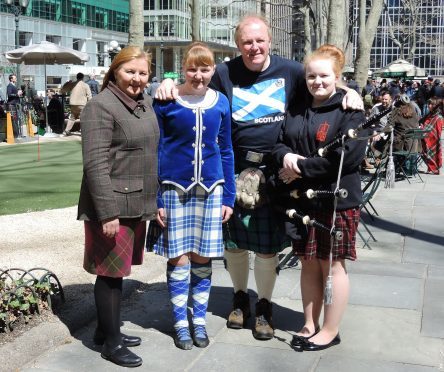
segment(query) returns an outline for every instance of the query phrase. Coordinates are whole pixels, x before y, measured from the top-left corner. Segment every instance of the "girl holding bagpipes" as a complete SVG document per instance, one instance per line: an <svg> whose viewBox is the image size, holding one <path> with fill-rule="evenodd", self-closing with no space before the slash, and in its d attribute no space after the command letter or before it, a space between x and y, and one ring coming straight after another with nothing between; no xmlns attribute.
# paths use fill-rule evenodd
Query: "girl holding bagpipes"
<svg viewBox="0 0 444 372"><path fill-rule="evenodd" d="M441 138L442 127L444 123L443 114L443 98L434 97L429 99L427 103L430 113L425 118L423 123L419 122L423 130L431 130L426 137L422 141L423 158L427 166L427 172L433 174L440 174L440 169L442 166L442 149L440 140Z"/></svg>
<svg viewBox="0 0 444 372"><path fill-rule="evenodd" d="M325 226L335 226L332 230L303 226L300 220L292 220L291 224L287 223L287 232L292 239L294 251L302 261L301 290L304 310L305 324L293 338L291 345L298 350L321 350L340 343L339 326L347 304L349 295L349 280L344 259L356 260L355 239L360 216L361 190L359 168L365 153L366 141L348 141L338 148L330 151L322 156L311 155L339 134L358 127L366 119L362 111L347 111L342 108L341 102L345 92L335 86L340 79L345 60L343 52L333 45L323 45L306 58L304 62L307 86L311 95L308 104L295 102L291 107L281 134L280 141L273 150L273 157L280 167L279 179L291 189L305 190L309 189L330 191L332 195L340 187L349 191L346 198L287 198L284 202L286 208L292 208L308 215ZM330 286L328 301L324 302L325 286ZM342 239L334 238L333 230L342 232ZM320 315L324 304L324 317L322 327L320 323Z"/></svg>

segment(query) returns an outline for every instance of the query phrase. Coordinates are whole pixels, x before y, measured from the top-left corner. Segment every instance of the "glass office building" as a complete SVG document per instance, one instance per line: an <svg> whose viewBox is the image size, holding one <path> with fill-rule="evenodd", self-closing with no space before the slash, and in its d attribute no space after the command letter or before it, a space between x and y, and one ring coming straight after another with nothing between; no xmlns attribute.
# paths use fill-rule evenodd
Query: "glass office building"
<svg viewBox="0 0 444 372"><path fill-rule="evenodd" d="M401 0L387 0L378 26L377 33L371 52L369 69L375 70L385 66L391 62L401 58L408 60L418 67L424 68L429 76L444 76L444 0L419 0L412 2L412 7L407 6L406 2ZM356 25L353 29L353 42L356 46L358 38L358 29ZM353 16L357 18L359 1L354 0L353 11ZM413 46L413 54L409 57L409 52ZM398 46L395 39L402 42ZM355 46L353 55L357 55Z"/></svg>
<svg viewBox="0 0 444 372"><path fill-rule="evenodd" d="M115 40L122 45L126 45L128 38L129 12L129 0L111 0L105 1L83 0L30 0L26 9L22 9L22 13L19 17L19 47L37 43L44 40L85 52L89 54L90 60L84 66L66 65L47 66L47 87L58 88L66 81L73 78L78 72L82 72L86 75L92 73L99 76L103 76L110 62L108 47L111 40ZM10 6L6 5L5 0L0 0L0 31L1 35L0 50L0 91L4 97L9 74L16 71L16 65L8 63L3 53L16 48L15 31L15 18ZM28 65L20 64L21 83L28 83L40 93L44 95L44 66L38 65Z"/></svg>
<svg viewBox="0 0 444 372"><path fill-rule="evenodd" d="M126 45L128 38L129 16L129 0L30 0L29 4L19 17L19 46L34 44L44 40L85 52L89 54L91 60L83 66L67 65L47 66L47 87L59 88L66 80L74 78L78 71L86 75L92 73L102 78L110 62L108 51L110 41L115 40L122 46ZM290 58L292 57L291 6L292 0L284 0L278 5L273 5L270 1L260 0L199 0L200 28L200 39L208 43L215 52L216 62L221 62L238 54L234 38L234 30L240 18L249 13L263 13L272 25L272 52ZM192 24L190 0L145 0L143 13L145 45L153 54L153 74L160 76L169 76L180 79L181 62L183 50L191 42ZM16 47L15 34L15 18L11 7L6 4L5 0L0 0L0 91L4 96L9 73L14 72L17 67L5 60L4 53ZM43 94L45 85L44 78L44 66L22 65L20 67L21 81L30 85Z"/></svg>
<svg viewBox="0 0 444 372"><path fill-rule="evenodd" d="M272 32L272 52L291 59L292 53L292 13L291 0L284 0L278 5L273 5L270 1L252 0L235 1L231 0L200 0L200 39L208 43L215 52L216 62L221 62L225 59L232 58L238 54L234 38L234 30L239 21L244 15L254 13L261 13L270 21ZM188 0L145 0L144 5L144 27L145 43L152 51L157 76L177 76L181 68L182 53L185 47L191 40L192 28L191 11Z"/></svg>

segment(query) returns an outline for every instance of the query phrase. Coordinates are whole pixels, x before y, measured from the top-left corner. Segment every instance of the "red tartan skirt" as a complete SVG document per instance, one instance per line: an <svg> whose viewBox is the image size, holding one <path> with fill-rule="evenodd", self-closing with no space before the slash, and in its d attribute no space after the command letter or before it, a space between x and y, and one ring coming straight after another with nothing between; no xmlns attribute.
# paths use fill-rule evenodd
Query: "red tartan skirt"
<svg viewBox="0 0 444 372"><path fill-rule="evenodd" d="M143 257L146 228L146 221L142 221L133 219L120 219L119 233L115 237L111 238L106 237L103 233L101 223L90 221L84 221L85 235L85 249L83 266L86 271L92 274L116 278L125 277L130 275L132 265L141 265L143 261Z"/></svg>
<svg viewBox="0 0 444 372"><path fill-rule="evenodd" d="M334 240L333 247L333 260L345 259L356 260L356 234L360 216L360 208L355 208L336 212L336 230L342 232L343 236L342 240ZM305 239L297 240L292 241L293 250L296 255L307 260L315 258L329 260L330 244L331 237L329 232L308 225L307 235ZM318 211L311 210L308 214L310 217L327 226L331 226L332 216L332 212Z"/></svg>

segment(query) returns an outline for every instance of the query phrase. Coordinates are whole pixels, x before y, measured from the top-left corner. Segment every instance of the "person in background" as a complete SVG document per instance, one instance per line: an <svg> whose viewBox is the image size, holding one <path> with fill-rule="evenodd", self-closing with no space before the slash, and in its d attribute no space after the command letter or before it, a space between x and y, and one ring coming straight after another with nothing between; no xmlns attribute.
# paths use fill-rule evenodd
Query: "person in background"
<svg viewBox="0 0 444 372"><path fill-rule="evenodd" d="M7 86L6 92L7 98L7 103L10 104L15 105L20 103L20 97L18 88L16 86L17 82L17 78L15 74L10 74L9 77L9 82Z"/></svg>
<svg viewBox="0 0 444 372"><path fill-rule="evenodd" d="M146 89L146 94L147 94L154 98L157 90L160 84L158 81L157 77L154 76L152 79L152 81Z"/></svg>
<svg viewBox="0 0 444 372"><path fill-rule="evenodd" d="M386 133L381 133L373 137L371 141L371 146L376 158L376 163L379 164L381 159L382 154L384 151L385 146L390 135ZM385 110L389 108L392 103L392 99L390 94L388 90L381 90L380 101L381 102L374 105L371 111L370 116L376 115ZM383 130L387 125L389 118L391 114L390 113L382 118L375 125L379 130Z"/></svg>
<svg viewBox="0 0 444 372"><path fill-rule="evenodd" d="M89 75L89 79L86 83L90 88L92 96L94 96L98 94L100 90L99 88L99 84L95 78L95 77L94 73Z"/></svg>
<svg viewBox="0 0 444 372"><path fill-rule="evenodd" d="M419 118L416 113L414 106L410 103L406 103L394 108L392 112L390 113L391 117L391 123L394 129L393 134L394 132L393 151L407 151L412 148L413 140L406 140L404 137L405 132L410 129L415 129L419 127Z"/></svg>
<svg viewBox="0 0 444 372"><path fill-rule="evenodd" d="M431 83L432 85L433 78L429 77L427 80L423 80L416 93L415 99L422 112L422 115L426 115L428 112L427 102L430 97Z"/></svg>
<svg viewBox="0 0 444 372"><path fill-rule="evenodd" d="M359 93L359 87L357 83L354 79L353 77L348 77L347 80L347 87L354 90Z"/></svg>
<svg viewBox="0 0 444 372"><path fill-rule="evenodd" d="M84 221L85 235L85 251L83 267L88 272L97 276L94 287L94 294L97 313L97 326L93 339L94 343L102 345L101 356L120 366L127 367L135 367L142 364L142 359L127 348L141 344L141 338L123 334L120 330L121 319L120 314L123 278L130 275L132 265L142 265L147 220L156 219L157 171L157 152L159 132L156 116L152 108L152 99L143 94L150 72L151 60L148 54L138 47L128 46L120 51L114 58L108 71L105 76L101 92L87 103L81 114L82 130L83 175L78 206L78 219Z"/></svg>
<svg viewBox="0 0 444 372"><path fill-rule="evenodd" d="M439 79L435 79L433 83L433 85L430 91L430 97L444 98L444 86L441 85L441 81Z"/></svg>
<svg viewBox="0 0 444 372"><path fill-rule="evenodd" d="M179 349L189 350L194 345L198 347L206 347L209 343L205 319L211 285L212 264L211 259L215 257L222 257L224 252L222 226L231 216L235 200L234 159L231 138L231 124L229 103L224 95L207 87L215 70L214 55L206 45L200 42L194 42L186 49L182 63L185 82L178 87L178 95L175 101L155 101L154 107L158 118L161 136L159 146L159 180L160 184L157 222L163 230L153 246L155 252L168 258L167 271L167 284L173 311L175 333L174 342ZM191 288L193 303L193 334L191 337L187 315L188 292ZM151 246L149 230L147 244Z"/></svg>
<svg viewBox="0 0 444 372"><path fill-rule="evenodd" d="M397 80L392 80L389 84L389 85L388 89L393 100L401 94L401 90L400 88L399 81Z"/></svg>
<svg viewBox="0 0 444 372"><path fill-rule="evenodd" d="M356 232L358 227L362 197L359 167L364 157L366 143L362 141L350 141L346 144L343 164L341 160L341 148L329 151L325 157L310 157L318 148L332 140L336 135L356 128L366 120L362 111L345 110L340 106L345 92L335 87L340 78L345 61L344 53L338 48L328 44L320 47L304 60L306 82L312 101L305 105L299 101L290 107L280 140L273 150L273 157L280 168L279 177L286 185L293 183L295 189L303 191L308 189L333 191L337 188L345 188L348 192L348 198L338 200L336 209L332 198L296 199L287 197L284 204L287 209L293 208L327 226L331 226L333 220L335 228L343 233L342 240L334 239L329 232L312 226L306 229L300 220L294 220L294 226L288 225L288 234L293 237L293 249L302 261L301 282L301 290L305 322L302 328L295 335L291 343L296 350L315 351L325 349L340 343L339 326L347 305L349 294L349 279L345 263L345 259L356 260ZM324 302L324 289L331 275L332 281L332 303ZM323 324L319 325L322 308L324 313ZM336 180L341 166L341 179Z"/></svg>
<svg viewBox="0 0 444 372"><path fill-rule="evenodd" d="M304 100L307 94L302 65L298 62L270 54L271 40L271 31L268 21L260 15L247 15L241 20L236 28L234 38L241 55L229 61L218 64L210 85L210 87L228 96L231 108L232 139L235 158L235 171L238 175L248 168L260 169L267 178L273 173L272 169L271 152L278 138L288 105L295 95L298 99ZM248 290L249 266L249 251L254 252L254 274L257 290L257 301L255 305L255 320L253 328L253 337L260 340L271 340L274 336L274 328L272 320L272 305L271 300L277 275L278 252L289 245L288 239L282 231L283 227L278 221L273 207L268 203L249 209L236 202L232 217L225 228L225 258L234 289L231 311L228 316L227 327L234 329L244 328L251 314ZM171 79L165 79L157 91L156 98L166 99L175 97L177 92ZM353 90L349 90L343 104L351 108L363 108L361 96ZM262 195L263 199L267 200L267 195Z"/></svg>
<svg viewBox="0 0 444 372"><path fill-rule="evenodd" d="M12 121L14 136L17 137L23 137L22 128L22 124L19 113L20 107L20 100L23 94L22 90L17 88L16 83L17 85L17 78L15 74L11 74L9 77L9 82L6 89L7 97L7 106L9 112L10 110L12 117Z"/></svg>
<svg viewBox="0 0 444 372"><path fill-rule="evenodd" d="M61 90L63 94L69 93L70 114L67 123L67 125L63 133L64 136L69 136L74 125L76 120L80 118L81 113L86 104L92 97L91 91L88 84L83 81L84 77L83 73L79 72L76 77L76 82L72 82L70 81L64 84Z"/></svg>
<svg viewBox="0 0 444 372"><path fill-rule="evenodd" d="M424 139L422 139L422 150L423 158L427 166L427 172L433 174L440 174L440 170L442 166L442 153L441 134L444 123L443 112L444 114L443 105L443 98L433 97L428 100L429 112L422 125L422 129L430 131Z"/></svg>
<svg viewBox="0 0 444 372"><path fill-rule="evenodd" d="M48 119L48 123L54 133L60 134L63 132L64 120L64 116L63 107L61 102L53 89L48 89L47 92L48 105L47 106Z"/></svg>

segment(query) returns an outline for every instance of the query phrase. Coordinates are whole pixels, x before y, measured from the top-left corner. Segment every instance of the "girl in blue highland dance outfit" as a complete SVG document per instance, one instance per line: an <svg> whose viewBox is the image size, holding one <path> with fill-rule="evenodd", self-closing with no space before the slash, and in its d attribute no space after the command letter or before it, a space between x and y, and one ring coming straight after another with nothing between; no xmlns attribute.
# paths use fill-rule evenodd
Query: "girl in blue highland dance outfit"
<svg viewBox="0 0 444 372"><path fill-rule="evenodd" d="M159 146L159 174L160 190L158 196L158 213L157 222L162 229L160 235L153 246L155 252L168 258L167 273L167 283L173 310L175 333L174 342L177 347L186 350L191 349L193 344L198 347L206 347L209 343L205 325L205 319L211 283L211 258L223 256L223 247L222 224L230 218L235 199L234 158L232 149L230 111L228 100L224 95L207 87L215 70L214 55L204 43L196 42L189 46L183 58L184 84L179 86L179 97L175 101L155 102L154 108L158 118L161 136ZM190 287L193 301L192 336L189 327L187 313L188 292ZM153 225L148 233L148 244L154 228Z"/></svg>

